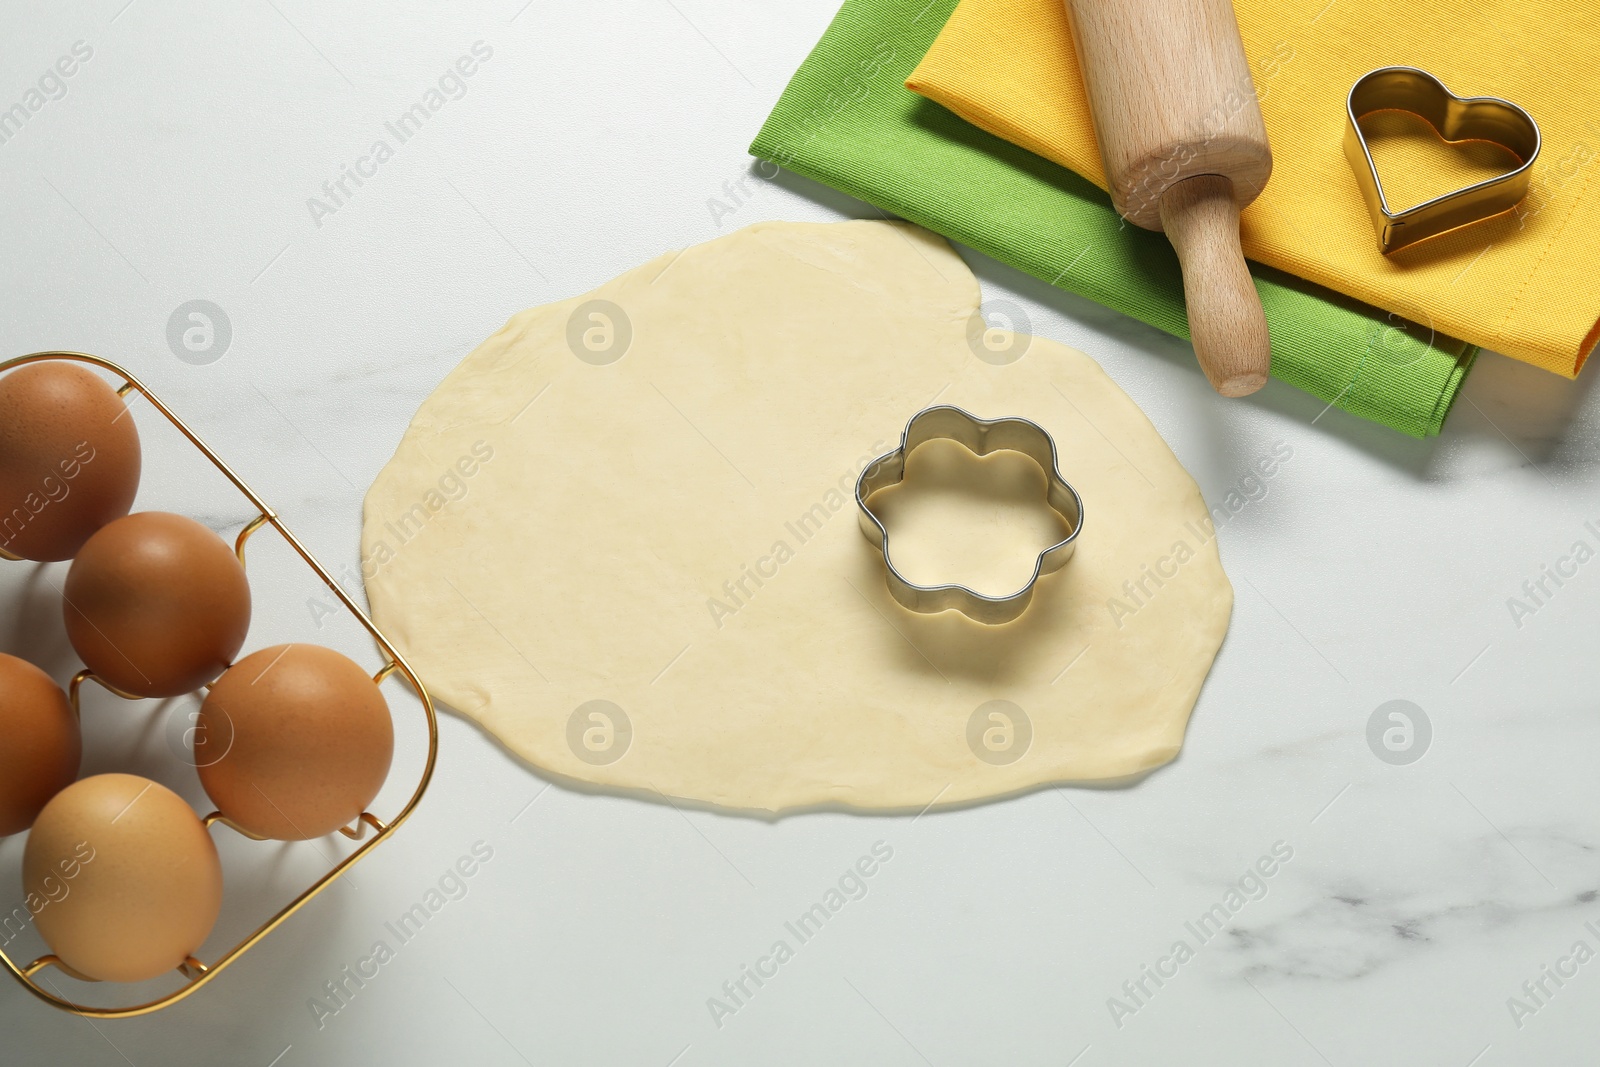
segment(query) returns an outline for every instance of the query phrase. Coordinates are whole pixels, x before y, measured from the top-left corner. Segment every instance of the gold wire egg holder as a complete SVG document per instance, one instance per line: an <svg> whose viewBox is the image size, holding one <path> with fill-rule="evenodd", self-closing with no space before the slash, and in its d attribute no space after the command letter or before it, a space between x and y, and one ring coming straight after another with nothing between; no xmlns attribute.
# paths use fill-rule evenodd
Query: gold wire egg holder
<svg viewBox="0 0 1600 1067"><path fill-rule="evenodd" d="M123 380L116 393L124 398L133 390L141 394L246 497L259 513L239 532L233 549L243 568L247 541L264 526L271 525L370 634L385 657L385 664L372 677L378 685L398 672L419 697L427 723L429 743L425 767L416 789L397 816L386 822L364 810L352 825L339 830L346 837L360 842L369 828L376 833L244 939L208 965L191 956L177 968L187 983L167 995L141 1004L117 1008L81 1005L38 985L34 976L51 967L80 980L87 980L51 953L20 966L0 947L0 962L29 992L54 1007L88 1018L107 1019L144 1015L176 1003L200 989L383 842L412 814L428 787L435 767L438 747L437 717L431 696L406 660L356 603L265 502L195 432L136 377L112 361L90 354L67 351L46 351L0 361L0 374L29 363L51 360L68 360L100 368ZM115 695L132 701L143 698L118 690L86 669L73 676L68 692L73 712L78 715L82 685L90 680ZM266 840L238 826L219 811L204 816L203 825L224 824L249 839ZM20 557L0 549L0 559L22 561Z"/></svg>

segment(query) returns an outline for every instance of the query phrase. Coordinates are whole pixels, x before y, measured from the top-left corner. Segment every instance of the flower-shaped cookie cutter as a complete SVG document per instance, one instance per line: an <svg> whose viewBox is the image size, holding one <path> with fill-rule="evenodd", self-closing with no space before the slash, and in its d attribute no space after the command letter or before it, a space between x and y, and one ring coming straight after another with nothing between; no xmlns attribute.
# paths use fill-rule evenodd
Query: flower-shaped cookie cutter
<svg viewBox="0 0 1600 1067"><path fill-rule="evenodd" d="M1061 568L1073 555L1085 514L1079 493L1059 473L1055 441L1040 425L1017 416L987 421L950 404L922 409L909 419L898 447L869 463L857 479L856 490L860 527L867 539L877 545L885 558L887 587L898 604L912 611L929 614L955 609L978 623L998 625L1018 619L1030 604L1038 578ZM979 457L999 451L1016 451L1033 460L1046 475L1046 503L1066 522L1068 535L1039 553L1031 576L1019 590L1004 596L989 596L959 584L921 585L907 580L894 565L889 550L889 532L867 501L879 491L904 481L907 458L921 445L936 439L951 439Z"/></svg>

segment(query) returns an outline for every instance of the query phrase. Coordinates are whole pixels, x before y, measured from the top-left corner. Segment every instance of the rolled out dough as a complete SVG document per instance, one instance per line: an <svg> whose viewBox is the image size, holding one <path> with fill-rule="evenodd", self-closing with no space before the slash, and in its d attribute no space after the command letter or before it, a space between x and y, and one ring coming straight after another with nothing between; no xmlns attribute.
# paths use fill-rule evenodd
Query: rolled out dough
<svg viewBox="0 0 1600 1067"><path fill-rule="evenodd" d="M940 238L902 223L761 224L643 265L584 296L521 312L467 357L425 402L365 500L363 555L373 613L435 694L545 773L598 785L746 810L779 811L814 806L910 811L1014 793L1044 784L1121 777L1171 761L1228 624L1232 599L1200 492L1144 415L1088 356L1045 339L984 330L975 276ZM956 613L912 615L888 596L881 555L860 533L851 492L859 469L895 443L910 414L938 399L985 417L1024 415L1053 433L1063 472L1085 498L1086 525L1071 563L1042 580L1030 610L1012 625L985 628ZM916 580L964 580L1002 592L1054 536L1037 467L1015 454L978 459L937 441L919 450L890 514L891 550Z"/></svg>

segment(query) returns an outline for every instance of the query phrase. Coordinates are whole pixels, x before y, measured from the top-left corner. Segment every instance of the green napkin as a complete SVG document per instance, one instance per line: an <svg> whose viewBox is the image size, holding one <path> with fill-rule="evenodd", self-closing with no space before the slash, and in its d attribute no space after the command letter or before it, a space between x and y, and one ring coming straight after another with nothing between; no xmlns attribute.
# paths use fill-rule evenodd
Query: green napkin
<svg viewBox="0 0 1600 1067"><path fill-rule="evenodd" d="M751 154L850 194L1056 285L1183 338L1188 338L1179 264L1165 236L1124 224L1103 192L1076 174L995 137L904 88L904 81L925 54L958 0L847 0L820 42L795 75L751 147ZM1273 341L1272 375L1341 409L1418 437L1437 434L1478 349L1256 263L1250 263Z"/></svg>

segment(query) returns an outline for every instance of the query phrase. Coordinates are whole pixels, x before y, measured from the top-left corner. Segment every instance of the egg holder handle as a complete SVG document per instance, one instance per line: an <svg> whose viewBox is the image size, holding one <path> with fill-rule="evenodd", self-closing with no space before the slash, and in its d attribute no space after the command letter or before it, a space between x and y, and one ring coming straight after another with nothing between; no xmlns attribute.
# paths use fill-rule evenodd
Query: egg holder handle
<svg viewBox="0 0 1600 1067"><path fill-rule="evenodd" d="M114 1008L80 1005L40 986L34 976L53 966L80 979L52 953L20 966L1 948L0 963L35 996L55 1007L87 1018L108 1019L145 1015L175 1003L196 992L341 876L386 839L412 814L428 787L435 767L438 745L437 715L430 695L407 661L274 511L197 434L136 377L112 361L89 354L66 351L44 351L0 361L0 374L25 364L48 360L68 360L102 368L125 382L116 392L123 397L137 390L247 498L259 513L238 534L234 550L243 567L247 540L269 523L370 634L387 660L372 678L378 685L398 672L419 697L428 727L429 745L425 766L416 789L397 816L386 822L365 811L352 826L339 831L352 840L362 840L368 828L377 832L243 940L209 965L191 957L177 969L187 983L163 997L133 1006ZM69 692L72 708L77 714L82 683L91 680L119 697L132 700L141 698L119 691L85 668L72 679ZM218 822L254 840L263 839L243 830L217 811L201 820L207 828ZM0 549L0 558L21 561L17 557Z"/></svg>

